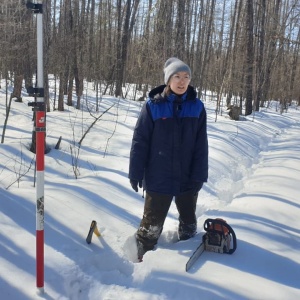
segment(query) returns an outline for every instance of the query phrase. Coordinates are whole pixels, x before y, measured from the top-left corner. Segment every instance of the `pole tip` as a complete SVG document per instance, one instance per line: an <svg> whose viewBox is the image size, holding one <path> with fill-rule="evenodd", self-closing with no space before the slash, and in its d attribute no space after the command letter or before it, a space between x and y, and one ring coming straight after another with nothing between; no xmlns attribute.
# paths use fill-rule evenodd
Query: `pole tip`
<svg viewBox="0 0 300 300"><path fill-rule="evenodd" d="M38 287L37 290L37 295L41 295L39 296L44 295L44 287Z"/></svg>

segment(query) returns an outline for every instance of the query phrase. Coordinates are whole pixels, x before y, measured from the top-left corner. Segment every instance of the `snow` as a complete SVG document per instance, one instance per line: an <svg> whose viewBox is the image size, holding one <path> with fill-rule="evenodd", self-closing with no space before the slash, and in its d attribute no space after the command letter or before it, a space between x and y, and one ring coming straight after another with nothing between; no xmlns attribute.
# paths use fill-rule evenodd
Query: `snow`
<svg viewBox="0 0 300 300"><path fill-rule="evenodd" d="M299 193L300 173L300 110L293 105L281 115L275 102L239 122L231 121L225 112L215 120L215 101L205 101L208 117L209 151L209 180L200 192L197 205L198 233L192 240L177 242L178 216L174 202L171 207L157 249L146 254L142 263L136 263L134 235L143 212L142 192L136 193L132 190L128 180L128 160L133 129L142 104L137 102L105 96L101 99L99 112L94 111L95 94L90 84L81 110L66 106L64 112L52 111L47 114L47 145L52 149L45 157L45 268L44 293L39 293L36 287L36 211L36 188L34 184L34 154L28 150L31 141L32 123L32 110L26 105L32 98L24 97L22 103L13 102L4 141L0 146L0 283L1 299L92 299L136 299L140 300L193 299L300 299L300 229L299 225L300 207ZM204 252L189 272L185 272L185 263L200 243L205 218L224 218L234 229L238 240L236 252L232 255ZM77 143L95 119L86 110L87 102L95 118L115 103L91 129L84 139L79 150ZM96 220L101 236L93 235L92 244L87 244L85 240L92 220ZM3 85L0 91L0 124L3 129L5 113L5 96ZM75 178L72 161L78 163L78 179ZM61 135L62 142L59 150L53 149Z"/></svg>

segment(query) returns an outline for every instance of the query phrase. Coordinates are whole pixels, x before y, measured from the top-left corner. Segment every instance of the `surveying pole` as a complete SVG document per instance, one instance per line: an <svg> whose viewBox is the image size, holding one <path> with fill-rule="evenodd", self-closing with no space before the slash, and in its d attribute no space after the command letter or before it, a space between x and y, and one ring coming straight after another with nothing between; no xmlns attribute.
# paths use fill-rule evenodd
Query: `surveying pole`
<svg viewBox="0 0 300 300"><path fill-rule="evenodd" d="M35 88L29 87L27 90L29 94L35 97L35 102L29 103L35 113L35 127L34 127L36 139L36 218L36 284L38 293L43 294L44 292L44 170L45 142L46 120L46 114L44 96L43 52L43 9L42 0L35 0L34 2L28 1L26 5L36 16L37 32L37 83Z"/></svg>

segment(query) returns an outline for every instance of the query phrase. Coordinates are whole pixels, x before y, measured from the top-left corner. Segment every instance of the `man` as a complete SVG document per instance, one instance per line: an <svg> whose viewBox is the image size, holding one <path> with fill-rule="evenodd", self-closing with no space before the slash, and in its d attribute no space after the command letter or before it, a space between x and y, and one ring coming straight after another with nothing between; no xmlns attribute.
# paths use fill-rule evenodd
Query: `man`
<svg viewBox="0 0 300 300"><path fill-rule="evenodd" d="M206 119L206 113L203 103L197 97L195 89L189 85L191 80L191 71L188 65L177 58L173 57L167 60L164 66L164 73L165 85L158 86L149 93L149 98L143 106L134 130L130 155L129 177L132 188L136 191L143 186L146 192L143 217L136 235L138 250L138 258L141 262L146 251L153 250L161 234L165 220L174 196L179 215L179 223L178 234L179 240L185 240L195 236L197 228L197 221L195 213L198 193L208 176L208 149Z"/></svg>

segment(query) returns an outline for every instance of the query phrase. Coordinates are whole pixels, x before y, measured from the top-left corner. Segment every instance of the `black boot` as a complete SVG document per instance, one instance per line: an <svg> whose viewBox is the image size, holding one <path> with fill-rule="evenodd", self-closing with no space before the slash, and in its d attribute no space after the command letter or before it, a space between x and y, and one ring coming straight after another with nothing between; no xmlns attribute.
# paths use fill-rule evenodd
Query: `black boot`
<svg viewBox="0 0 300 300"><path fill-rule="evenodd" d="M136 239L137 247L137 251L138 261L141 262L143 261L143 257L144 255L147 251L142 243L142 242Z"/></svg>
<svg viewBox="0 0 300 300"><path fill-rule="evenodd" d="M187 240L195 236L197 228L197 224L196 223L190 224L184 224L181 222L180 221L178 232L179 240Z"/></svg>

